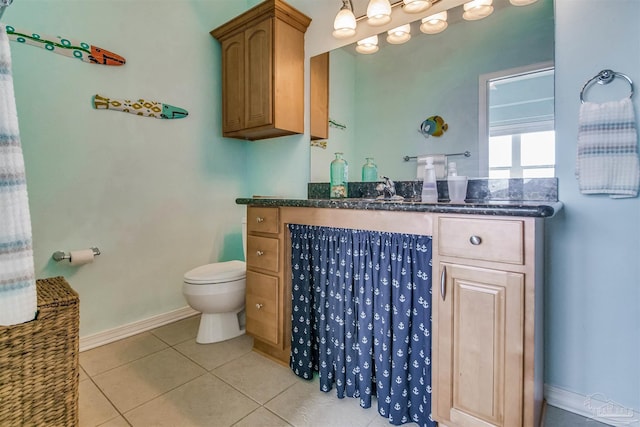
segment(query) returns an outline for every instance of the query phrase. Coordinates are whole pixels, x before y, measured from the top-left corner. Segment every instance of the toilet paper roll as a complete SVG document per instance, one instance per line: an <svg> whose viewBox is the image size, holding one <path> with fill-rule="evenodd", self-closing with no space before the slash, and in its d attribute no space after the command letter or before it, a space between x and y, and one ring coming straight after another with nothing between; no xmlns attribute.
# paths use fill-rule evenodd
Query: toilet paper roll
<svg viewBox="0 0 640 427"><path fill-rule="evenodd" d="M94 253L92 249L82 249L84 250L70 251L70 265L74 266L87 264L93 262L94 258Z"/></svg>

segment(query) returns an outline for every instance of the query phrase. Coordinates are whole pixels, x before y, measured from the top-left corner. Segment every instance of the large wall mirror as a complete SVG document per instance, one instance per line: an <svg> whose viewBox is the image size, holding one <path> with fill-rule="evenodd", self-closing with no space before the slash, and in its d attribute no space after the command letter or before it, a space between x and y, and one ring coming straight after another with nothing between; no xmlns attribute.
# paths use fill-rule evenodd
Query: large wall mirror
<svg viewBox="0 0 640 427"><path fill-rule="evenodd" d="M386 44L381 33L379 50L375 54L365 55L357 53L353 45L330 51L329 115L331 122L326 147L312 146L310 160L311 182L329 182L329 164L338 152L342 152L349 163L349 181L359 181L361 168L367 157L373 157L379 173L395 180L412 180L417 178L417 156L447 154L448 160L457 162L458 173L472 177L505 176L512 173L502 165L500 172L489 173L488 131L479 126L481 96L480 91L481 79L494 75L500 77L502 71L535 68L553 72L554 38L553 0L541 0L528 6L518 7L510 5L508 0L494 0L495 11L486 18L475 21L462 20L462 6L449 10L449 26L444 32L433 35L421 34L416 23L412 24L412 39L401 45ZM420 131L420 125L426 118L436 115L443 118L448 128L441 136L424 136ZM544 93L545 102L553 104L553 74L542 79L552 84ZM502 85L498 82L486 88L501 86L501 94L523 86L518 84ZM548 169L538 174L553 174ZM456 155L468 151L471 156ZM487 96L492 97L488 88Z"/></svg>

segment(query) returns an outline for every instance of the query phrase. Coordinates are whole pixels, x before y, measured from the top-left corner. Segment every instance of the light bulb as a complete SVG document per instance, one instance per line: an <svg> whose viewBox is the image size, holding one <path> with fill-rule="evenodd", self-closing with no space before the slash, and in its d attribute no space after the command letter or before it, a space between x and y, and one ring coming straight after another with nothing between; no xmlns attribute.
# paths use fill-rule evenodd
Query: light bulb
<svg viewBox="0 0 640 427"><path fill-rule="evenodd" d="M410 24L406 24L395 28L388 31L388 35L386 39L388 43L395 44L401 44L407 42L411 37L410 33L411 29Z"/></svg>
<svg viewBox="0 0 640 427"><path fill-rule="evenodd" d="M391 21L391 6L388 0L370 0L367 9L368 24L372 26L381 26L386 24Z"/></svg>
<svg viewBox="0 0 640 427"><path fill-rule="evenodd" d="M431 0L404 0L403 10L408 13L419 13L424 11L428 9L431 5Z"/></svg>
<svg viewBox="0 0 640 427"><path fill-rule="evenodd" d="M356 34L356 20L355 16L352 11L347 8L342 8L338 13L335 18L334 23L334 30L332 34L335 38L341 39L350 37Z"/></svg>
<svg viewBox="0 0 640 427"><path fill-rule="evenodd" d="M374 53L378 51L378 35L373 35L375 36L368 37L357 42L356 51L363 54L370 54Z"/></svg>
<svg viewBox="0 0 640 427"><path fill-rule="evenodd" d="M426 17L421 20L422 23L420 27L421 32L428 34L435 34L439 33L443 31L448 27L447 18L447 10L442 12Z"/></svg>
<svg viewBox="0 0 640 427"><path fill-rule="evenodd" d="M471 2L465 3L463 7L464 11L463 15L463 19L468 20L478 20L486 17L490 15L493 11L492 0L472 0Z"/></svg>

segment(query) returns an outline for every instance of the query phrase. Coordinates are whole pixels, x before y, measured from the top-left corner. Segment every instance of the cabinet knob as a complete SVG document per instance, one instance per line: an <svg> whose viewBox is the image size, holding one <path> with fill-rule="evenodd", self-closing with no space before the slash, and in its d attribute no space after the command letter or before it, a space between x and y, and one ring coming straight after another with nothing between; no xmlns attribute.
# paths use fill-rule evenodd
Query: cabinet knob
<svg viewBox="0 0 640 427"><path fill-rule="evenodd" d="M258 303L254 306L256 306L256 309L260 310L263 306L263 304L259 303Z"/></svg>
<svg viewBox="0 0 640 427"><path fill-rule="evenodd" d="M472 235L469 240L472 245L480 245L482 242L482 238L476 235Z"/></svg>
<svg viewBox="0 0 640 427"><path fill-rule="evenodd" d="M256 253L257 256L261 256L264 255L264 252L260 250L257 250Z"/></svg>
<svg viewBox="0 0 640 427"><path fill-rule="evenodd" d="M264 218L260 217L256 217L256 221L257 223L261 223L264 222Z"/></svg>

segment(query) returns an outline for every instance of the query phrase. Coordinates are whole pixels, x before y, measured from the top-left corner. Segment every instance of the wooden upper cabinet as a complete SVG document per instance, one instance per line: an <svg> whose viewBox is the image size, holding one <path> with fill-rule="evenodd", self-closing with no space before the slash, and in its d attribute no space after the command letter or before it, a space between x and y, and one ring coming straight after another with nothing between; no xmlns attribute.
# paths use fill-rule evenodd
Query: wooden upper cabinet
<svg viewBox="0 0 640 427"><path fill-rule="evenodd" d="M327 139L329 136L328 122L329 118L329 52L312 57L310 61L310 134L312 140L321 139Z"/></svg>
<svg viewBox="0 0 640 427"><path fill-rule="evenodd" d="M254 140L304 133L304 35L311 19L280 0L267 0L227 23L211 31L211 35L221 42L222 62L222 110L223 137Z"/></svg>

